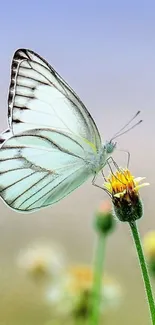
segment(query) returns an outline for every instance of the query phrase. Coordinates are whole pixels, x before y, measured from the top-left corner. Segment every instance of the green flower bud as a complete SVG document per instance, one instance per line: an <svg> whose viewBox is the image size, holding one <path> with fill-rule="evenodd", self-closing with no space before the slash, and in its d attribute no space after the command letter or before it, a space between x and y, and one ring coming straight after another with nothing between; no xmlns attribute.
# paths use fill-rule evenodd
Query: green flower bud
<svg viewBox="0 0 155 325"><path fill-rule="evenodd" d="M95 223L94 221L96 231L107 235L109 232L113 231L115 227L115 222L116 224L112 211L112 206L110 201L104 201L99 207L96 213L95 218Z"/></svg>

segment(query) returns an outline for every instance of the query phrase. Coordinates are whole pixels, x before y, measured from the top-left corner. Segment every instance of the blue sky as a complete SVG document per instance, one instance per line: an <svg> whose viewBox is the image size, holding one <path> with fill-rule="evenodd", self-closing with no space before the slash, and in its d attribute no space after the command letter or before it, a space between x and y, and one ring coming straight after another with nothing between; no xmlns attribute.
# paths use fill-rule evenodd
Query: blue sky
<svg viewBox="0 0 155 325"><path fill-rule="evenodd" d="M149 1L81 1L48 1L40 2L28 0L24 2L18 1L11 2L7 0L1 4L0 21L0 38L1 42L0 61L1 76L0 81L0 93L1 115L0 125L2 129L7 126L7 96L10 79L10 67L13 54L16 49L21 47L33 49L46 59L75 90L89 109L101 131L110 136L138 110L142 109L146 121L144 126L151 138L154 128L154 107L155 103L154 96L155 72L155 1ZM139 131L133 131L133 136L138 133L140 137L145 133L142 127ZM132 136L131 134L126 136L124 141Z"/></svg>

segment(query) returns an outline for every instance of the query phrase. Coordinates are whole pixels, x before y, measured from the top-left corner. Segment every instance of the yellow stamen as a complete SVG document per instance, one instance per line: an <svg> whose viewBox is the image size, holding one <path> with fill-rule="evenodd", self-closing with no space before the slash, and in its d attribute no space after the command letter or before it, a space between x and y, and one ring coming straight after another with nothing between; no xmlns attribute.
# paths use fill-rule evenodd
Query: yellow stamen
<svg viewBox="0 0 155 325"><path fill-rule="evenodd" d="M145 177L141 177L135 178L128 169L123 169L121 170L115 172L117 173L113 174L110 174L110 175L107 180L104 184L105 188L111 193L113 197L117 197L119 198L129 193L136 193L138 194L139 189L142 187L149 185L149 183L138 184L145 179Z"/></svg>

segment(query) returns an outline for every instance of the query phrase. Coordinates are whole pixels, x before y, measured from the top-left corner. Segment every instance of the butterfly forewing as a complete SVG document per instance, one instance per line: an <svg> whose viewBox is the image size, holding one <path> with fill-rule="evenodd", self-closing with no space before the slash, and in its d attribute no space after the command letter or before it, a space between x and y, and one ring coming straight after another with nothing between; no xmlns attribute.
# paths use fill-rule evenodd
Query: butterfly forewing
<svg viewBox="0 0 155 325"><path fill-rule="evenodd" d="M7 129L3 132L0 134L0 146L9 138L14 135L12 133L12 132L9 128Z"/></svg>
<svg viewBox="0 0 155 325"><path fill-rule="evenodd" d="M68 85L48 63L37 54L29 50L21 49L15 52L12 64L12 71L8 102L9 106L8 114L10 127L14 135L30 129L47 127L73 134L78 137L86 138L90 142L99 150L101 146L101 141L99 133L94 121L84 105L72 89Z"/></svg>

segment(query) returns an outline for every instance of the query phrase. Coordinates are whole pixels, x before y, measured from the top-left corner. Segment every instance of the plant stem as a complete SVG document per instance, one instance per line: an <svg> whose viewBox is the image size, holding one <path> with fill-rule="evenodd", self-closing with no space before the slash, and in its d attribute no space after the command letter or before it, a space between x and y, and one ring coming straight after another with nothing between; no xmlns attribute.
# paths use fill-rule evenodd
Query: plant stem
<svg viewBox="0 0 155 325"><path fill-rule="evenodd" d="M154 325L155 325L155 304L153 295L148 271L144 255L141 243L141 241L138 229L136 222L131 222L130 225L135 245L137 252L142 273L142 276L144 283L149 306L152 323Z"/></svg>
<svg viewBox="0 0 155 325"><path fill-rule="evenodd" d="M106 238L105 234L101 233L98 233L98 238L96 252L95 256L94 273L94 278L92 292L92 303L91 308L92 306L91 315L90 314L91 318L90 324L93 325L97 325L99 324L100 314L101 294L102 285L103 275L104 254L105 252L105 238Z"/></svg>

